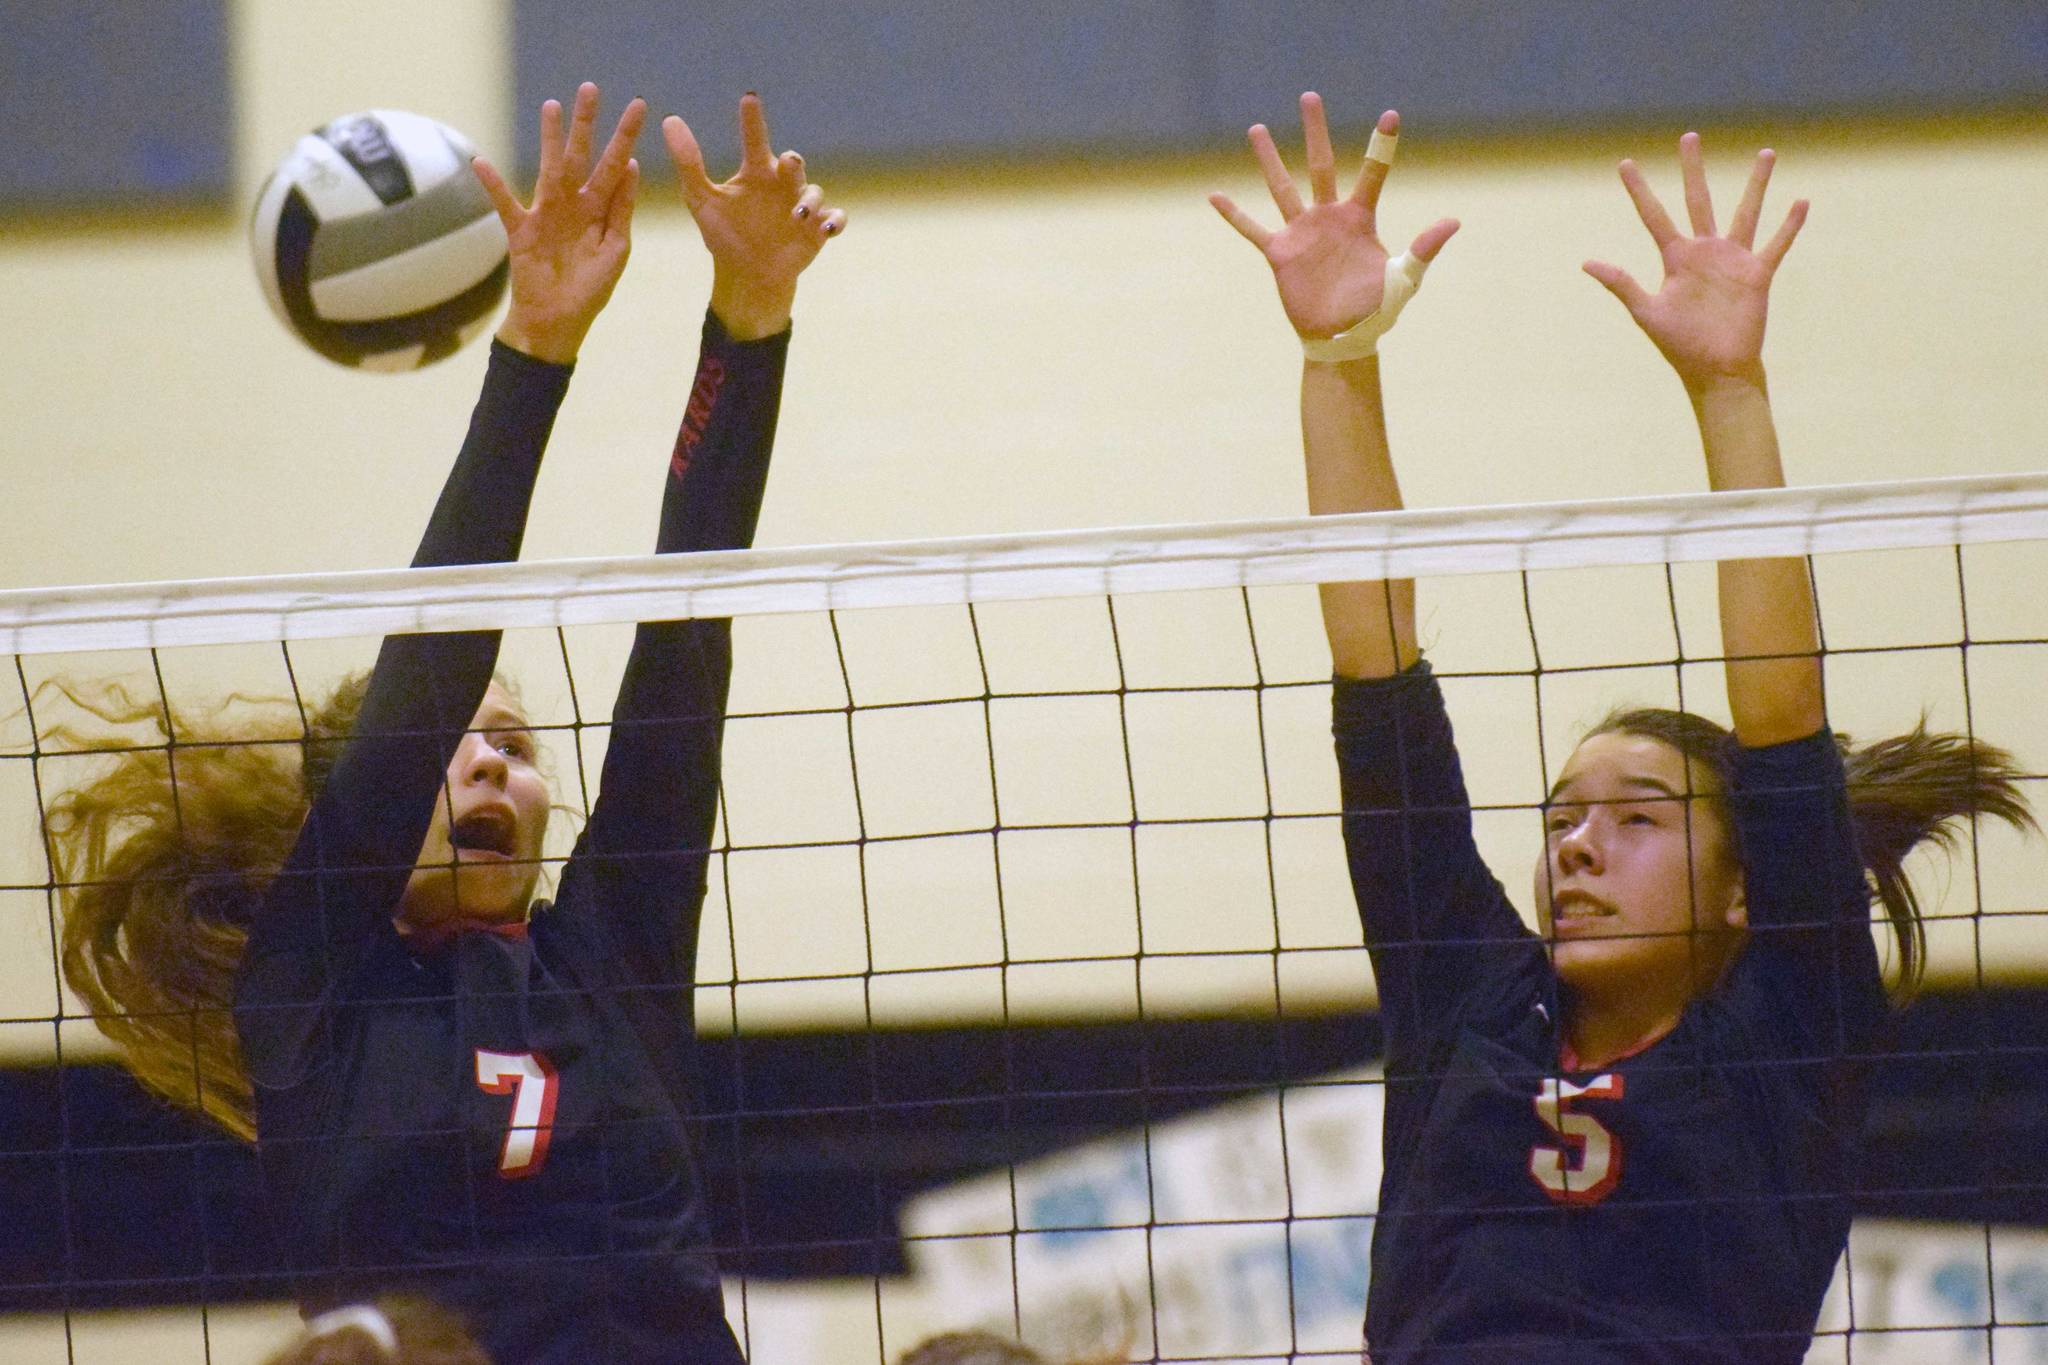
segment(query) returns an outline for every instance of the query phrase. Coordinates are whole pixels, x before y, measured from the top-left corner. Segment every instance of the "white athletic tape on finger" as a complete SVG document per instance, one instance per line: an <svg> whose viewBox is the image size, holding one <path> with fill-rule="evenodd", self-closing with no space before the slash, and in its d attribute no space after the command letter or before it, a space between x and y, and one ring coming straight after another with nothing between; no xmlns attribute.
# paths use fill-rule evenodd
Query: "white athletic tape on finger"
<svg viewBox="0 0 2048 1365"><path fill-rule="evenodd" d="M1303 351L1308 361L1337 362L1359 359L1375 354L1379 338L1391 329L1403 308L1418 290L1428 263L1410 253L1405 252L1387 262L1384 272L1382 302L1376 310L1350 328L1329 338L1303 338Z"/></svg>
<svg viewBox="0 0 2048 1365"><path fill-rule="evenodd" d="M1375 128L1370 139L1366 155L1368 161L1378 162L1390 167L1395 159L1399 137L1398 133L1387 133Z"/></svg>

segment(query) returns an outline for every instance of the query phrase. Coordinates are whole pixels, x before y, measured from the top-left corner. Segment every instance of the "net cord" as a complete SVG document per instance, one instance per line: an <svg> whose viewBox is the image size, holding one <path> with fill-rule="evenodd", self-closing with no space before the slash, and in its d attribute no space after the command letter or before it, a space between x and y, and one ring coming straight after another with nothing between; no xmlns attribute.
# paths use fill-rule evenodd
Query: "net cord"
<svg viewBox="0 0 2048 1365"><path fill-rule="evenodd" d="M357 637L400 632L535 628L1008 600L1822 554L2048 538L2048 472L1838 486L928 540L0 591L0 653L28 654Z"/></svg>

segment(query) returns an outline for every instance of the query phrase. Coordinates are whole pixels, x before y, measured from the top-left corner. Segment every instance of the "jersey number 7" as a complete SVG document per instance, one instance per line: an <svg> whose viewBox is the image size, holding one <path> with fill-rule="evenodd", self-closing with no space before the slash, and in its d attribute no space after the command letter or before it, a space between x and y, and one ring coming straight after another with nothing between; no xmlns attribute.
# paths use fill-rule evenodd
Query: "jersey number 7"
<svg viewBox="0 0 2048 1365"><path fill-rule="evenodd" d="M503 1179L521 1179L538 1173L546 1158L558 1092L557 1074L544 1056L536 1052L504 1053L478 1049L475 1055L477 1083L482 1090L493 1095L514 1094L514 1101L498 1170Z"/></svg>
<svg viewBox="0 0 2048 1365"><path fill-rule="evenodd" d="M1581 1097L1616 1101L1623 1096L1623 1076L1605 1073L1582 1086L1553 1077L1543 1079L1541 1091L1532 1099L1537 1116L1560 1140L1557 1146L1538 1144L1531 1148L1528 1166L1530 1176L1553 1201L1581 1207L1597 1204L1613 1190L1622 1172L1622 1147L1615 1135L1591 1115L1572 1111L1568 1106Z"/></svg>

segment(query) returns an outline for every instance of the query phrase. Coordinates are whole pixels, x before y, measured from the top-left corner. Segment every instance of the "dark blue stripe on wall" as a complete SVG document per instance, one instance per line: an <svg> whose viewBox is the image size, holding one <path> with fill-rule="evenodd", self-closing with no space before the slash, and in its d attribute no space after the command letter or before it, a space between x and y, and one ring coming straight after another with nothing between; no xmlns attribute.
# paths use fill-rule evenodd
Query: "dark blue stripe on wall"
<svg viewBox="0 0 2048 1365"><path fill-rule="evenodd" d="M115 0L0 0L0 182L0 211L159 202L225 202L231 191L232 114L226 0L159 0L138 4Z"/></svg>
<svg viewBox="0 0 2048 1365"><path fill-rule="evenodd" d="M916 1192L1278 1085L1368 1061L1381 1045L1372 1016L1329 1016L1285 1021L1220 1019L746 1036L706 1040L700 1055L703 1101L696 1139L718 1239L726 1269L764 1276L863 1276L904 1270L896 1212ZM254 1159L247 1148L165 1110L111 1065L0 1072L0 1312L280 1297L274 1229L264 1219ZM1925 996L1902 1012L1886 1055L1874 1066L1859 1215L2048 1225L2048 989Z"/></svg>
<svg viewBox="0 0 2048 1365"><path fill-rule="evenodd" d="M532 142L529 111L587 78L690 118L718 166L733 157L732 110L740 92L757 88L767 101L778 144L885 163L983 150L1015 155L1196 146L1237 138L1250 121L1286 122L1300 89L1322 89L1341 119L1360 123L1390 105L1436 128L1495 133L1560 124L1878 111L1913 114L2038 105L2048 94L2048 7L2035 0L1803 0L1794 4L1753 0L1571 0L1534 6L1487 0L1124 0L1106 6L1019 0L1001 5L963 5L942 0L881 0L830 6L810 0L759 0L743 6L616 0L599 7L515 0L515 67L523 143Z"/></svg>

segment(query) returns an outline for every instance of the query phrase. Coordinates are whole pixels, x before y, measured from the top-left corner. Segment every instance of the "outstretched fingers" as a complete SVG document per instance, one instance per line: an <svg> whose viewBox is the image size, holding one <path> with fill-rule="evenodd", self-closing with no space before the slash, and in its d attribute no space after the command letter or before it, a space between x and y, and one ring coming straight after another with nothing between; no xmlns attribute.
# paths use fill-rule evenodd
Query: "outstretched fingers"
<svg viewBox="0 0 2048 1365"><path fill-rule="evenodd" d="M1589 260L1583 263L1582 270L1606 288L1635 316L1650 300L1650 295L1626 270L1605 262Z"/></svg>
<svg viewBox="0 0 2048 1365"><path fill-rule="evenodd" d="M1787 254L1807 218L1809 207L1809 201L1802 199L1794 202L1789 211L1786 218L1772 238L1758 254L1760 259L1774 272Z"/></svg>
<svg viewBox="0 0 2048 1365"><path fill-rule="evenodd" d="M1321 205L1336 203L1335 162L1323 102L1316 92L1306 92L1299 98L1308 171L1313 203Z"/></svg>
<svg viewBox="0 0 2048 1365"><path fill-rule="evenodd" d="M550 99L543 102L540 112L540 154L536 185L536 196L542 188L555 182L561 174L564 142L561 105L557 100Z"/></svg>
<svg viewBox="0 0 2048 1365"><path fill-rule="evenodd" d="M761 100L756 93L750 91L743 96L739 108L739 119L742 147L742 171L772 173L775 162L768 126Z"/></svg>
<svg viewBox="0 0 2048 1365"><path fill-rule="evenodd" d="M601 199L610 200L632 164L632 149L644 124L647 108L644 100L636 98L628 103L587 182L587 188Z"/></svg>
<svg viewBox="0 0 2048 1365"><path fill-rule="evenodd" d="M1732 242L1746 249L1753 249L1755 232L1760 219L1763 202L1774 164L1775 153L1766 147L1758 152L1746 187L1730 225L1727 235Z"/></svg>
<svg viewBox="0 0 2048 1365"><path fill-rule="evenodd" d="M605 226L606 237L629 238L630 224L640 182L640 168L637 158L628 158L622 171L609 193Z"/></svg>
<svg viewBox="0 0 2048 1365"><path fill-rule="evenodd" d="M715 192L715 188L707 175L701 149L692 131L680 116L670 114L662 123L663 138L679 176L682 197L687 207L694 215Z"/></svg>
<svg viewBox="0 0 2048 1365"><path fill-rule="evenodd" d="M776 173L791 189L800 193L805 188L807 181L806 163L800 153L791 150L783 153L777 160Z"/></svg>
<svg viewBox="0 0 2048 1365"><path fill-rule="evenodd" d="M1248 139L1272 197L1284 221L1291 221L1305 211L1292 177L1286 168L1269 131L1264 124L1255 124L1248 131Z"/></svg>
<svg viewBox="0 0 2048 1365"><path fill-rule="evenodd" d="M1364 208L1369 215L1375 215L1382 190L1391 170L1391 153L1376 155L1370 146L1351 194L1351 200ZM1400 118L1396 111L1388 110L1381 115L1376 125L1375 136L1391 139L1398 137Z"/></svg>
<svg viewBox="0 0 2048 1365"><path fill-rule="evenodd" d="M1619 166L1620 178L1636 208L1640 219L1660 251L1680 236L1676 227L1645 179L1638 165L1632 159L1624 159Z"/></svg>
<svg viewBox="0 0 2048 1365"><path fill-rule="evenodd" d="M509 235L525 217L526 211L501 175L487 158L480 155L472 158L471 165L472 171L490 199L501 222Z"/></svg>
<svg viewBox="0 0 2048 1365"><path fill-rule="evenodd" d="M598 102L598 90L593 82L584 82L577 89L559 173L573 184L580 184L588 173Z"/></svg>
<svg viewBox="0 0 2048 1365"><path fill-rule="evenodd" d="M1209 202L1230 226L1254 246L1264 252L1272 234L1238 206L1226 195L1220 192L1209 194Z"/></svg>
<svg viewBox="0 0 2048 1365"><path fill-rule="evenodd" d="M1679 140L1679 154L1685 202L1693 235L1703 237L1715 235L1715 220L1704 166L1701 139L1697 132L1687 131Z"/></svg>
<svg viewBox="0 0 2048 1365"><path fill-rule="evenodd" d="M1432 263L1444 246L1459 229L1461 223L1455 218L1446 218L1438 221L1419 233L1410 244L1409 254L1426 264Z"/></svg>

